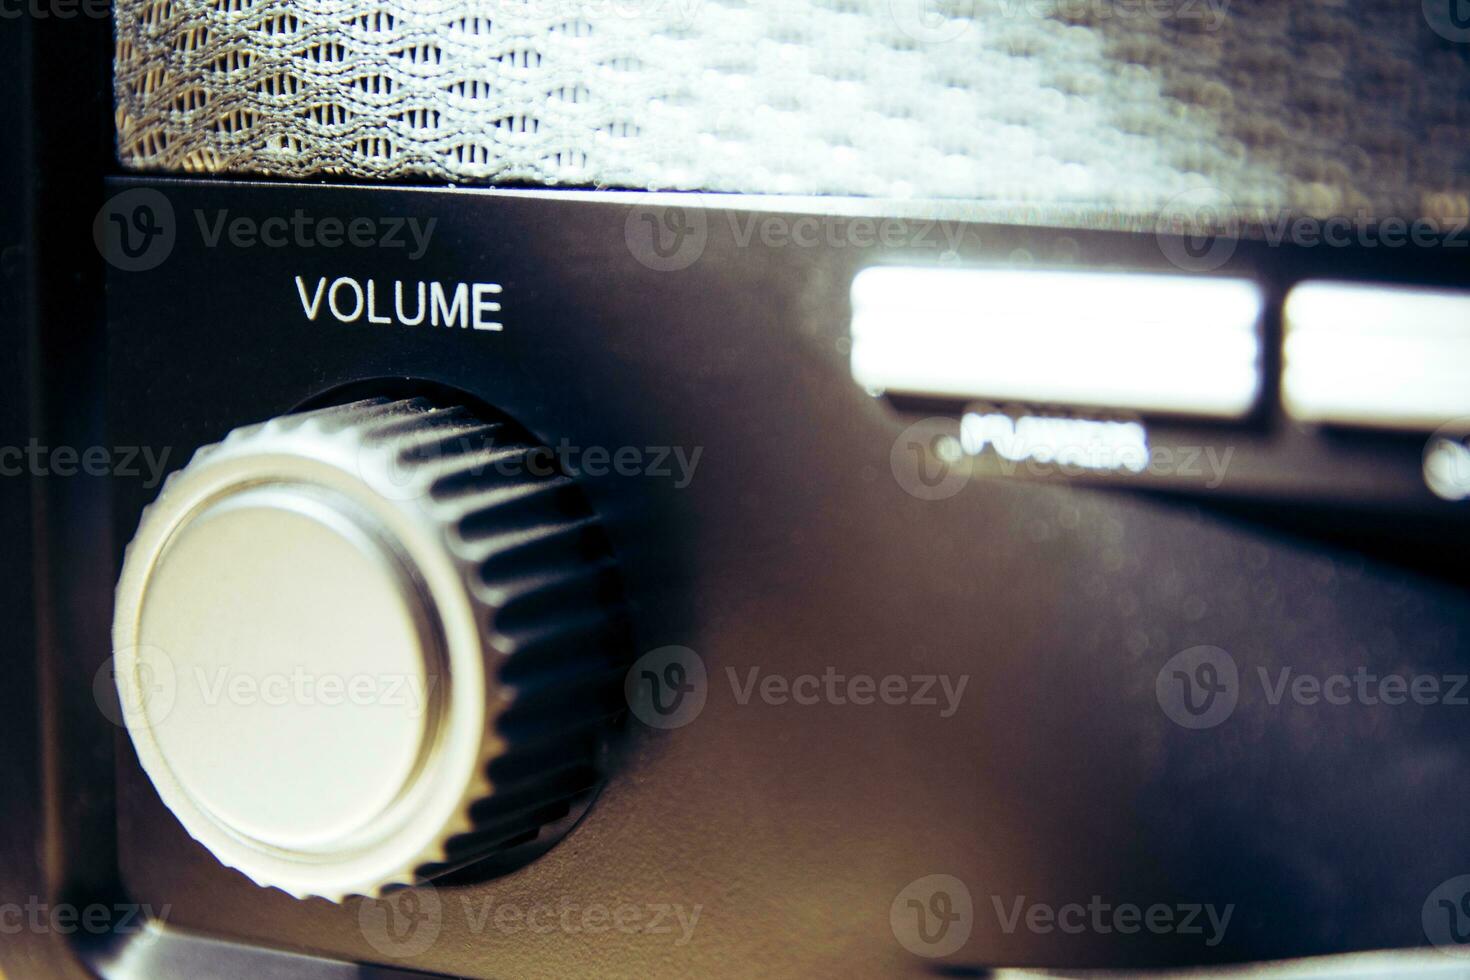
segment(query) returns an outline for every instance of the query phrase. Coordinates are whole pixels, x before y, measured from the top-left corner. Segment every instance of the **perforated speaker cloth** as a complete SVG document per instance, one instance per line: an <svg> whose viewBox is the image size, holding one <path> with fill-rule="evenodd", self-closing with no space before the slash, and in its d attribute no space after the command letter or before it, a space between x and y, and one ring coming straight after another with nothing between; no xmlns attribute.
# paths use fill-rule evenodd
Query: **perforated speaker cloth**
<svg viewBox="0 0 1470 980"><path fill-rule="evenodd" d="M1147 213L1181 194L1208 189L1242 208L1444 216L1470 212L1470 19L1458 20L1456 0L769 0L118 0L115 112L120 160L134 170L659 189L947 198Z"/></svg>

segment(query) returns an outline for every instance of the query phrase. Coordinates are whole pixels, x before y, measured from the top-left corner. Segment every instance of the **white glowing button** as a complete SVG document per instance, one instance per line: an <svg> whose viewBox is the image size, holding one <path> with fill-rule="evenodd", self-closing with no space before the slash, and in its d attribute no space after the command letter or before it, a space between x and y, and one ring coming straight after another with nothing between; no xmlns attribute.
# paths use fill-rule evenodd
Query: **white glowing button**
<svg viewBox="0 0 1470 980"><path fill-rule="evenodd" d="M1303 284L1288 294L1284 315L1285 331L1283 401L1290 416L1303 421L1409 428L1434 428L1453 418L1470 415L1470 293L1323 281Z"/></svg>
<svg viewBox="0 0 1470 980"><path fill-rule="evenodd" d="M854 378L868 390L915 395L1018 401L1235 418L1252 410L1260 388L1260 323L1264 302L1259 286L1249 280L1213 277L1051 271L878 267L863 270L854 281L851 367Z"/></svg>

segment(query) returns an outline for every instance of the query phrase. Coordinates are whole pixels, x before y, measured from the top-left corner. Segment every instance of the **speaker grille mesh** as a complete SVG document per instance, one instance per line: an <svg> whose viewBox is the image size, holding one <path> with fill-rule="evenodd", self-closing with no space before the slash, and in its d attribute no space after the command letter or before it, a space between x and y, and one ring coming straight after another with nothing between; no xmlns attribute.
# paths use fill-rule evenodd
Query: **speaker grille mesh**
<svg viewBox="0 0 1470 980"><path fill-rule="evenodd" d="M1463 214L1470 210L1470 45L1433 26L1422 2L1211 0L500 0L464 3L417 0L122 0L117 4L116 109L120 160L138 170L711 190L954 198L1078 205L1146 213L1184 191L1211 186L1241 206L1387 214Z"/></svg>

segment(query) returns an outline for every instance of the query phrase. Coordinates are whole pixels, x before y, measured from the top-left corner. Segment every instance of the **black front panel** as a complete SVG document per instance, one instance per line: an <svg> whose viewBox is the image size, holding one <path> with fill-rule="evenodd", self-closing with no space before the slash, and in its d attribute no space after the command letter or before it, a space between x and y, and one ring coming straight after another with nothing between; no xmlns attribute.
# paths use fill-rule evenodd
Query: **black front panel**
<svg viewBox="0 0 1470 980"><path fill-rule="evenodd" d="M658 199L587 201L538 195L130 180L110 184L159 220L141 223L108 277L108 445L140 448L135 475L116 481L114 569L162 470L234 427L344 394L445 385L511 414L578 471L623 567L639 654L674 645L691 649L705 672L699 716L667 731L631 719L616 773L583 823L545 857L509 877L437 886L431 944L382 942L358 906L293 900L220 867L164 809L120 736L119 849L128 892L189 930L346 959L473 976L747 972L888 975L930 968L897 938L901 891L931 873L958 878L972 898L971 933L946 964L1116 966L1216 962L1426 944L1425 903L1436 886L1470 866L1464 833L1467 712L1449 701L1451 679L1463 673L1470 605L1456 582L1464 521L1418 483L1420 443L1297 431L1281 422L1270 401L1240 425L1197 428L1151 419L1157 438L1238 446L1247 479L1168 493L1120 481L1017 480L980 472L945 500L911 493L897 459L942 469L943 461L903 452L908 409L860 391L847 368L851 276L865 264L937 261L932 250L777 247L740 236L749 214L702 211L699 255L642 248L639 227L683 228L692 211ZM1310 276L1465 283L1458 252L1362 253L1243 244L1221 272L1257 279L1275 308L1290 282ZM975 226L948 263L992 266L1024 253L1087 267L1169 271L1154 235ZM1205 728L1175 723L1162 691L1177 653L1219 647L1237 669L1234 708ZM1280 694L1280 678L1349 676L1360 667L1377 675L1433 675L1446 683L1438 703L1338 705ZM1030 907L1167 906L1177 929L1082 928L1027 924ZM1367 552L1360 529L1428 518L1443 550L1431 560L1379 533ZM1334 469L1367 460L1391 474L1380 496L1329 495ZM422 281L431 322L439 283L442 322L410 325Z"/></svg>

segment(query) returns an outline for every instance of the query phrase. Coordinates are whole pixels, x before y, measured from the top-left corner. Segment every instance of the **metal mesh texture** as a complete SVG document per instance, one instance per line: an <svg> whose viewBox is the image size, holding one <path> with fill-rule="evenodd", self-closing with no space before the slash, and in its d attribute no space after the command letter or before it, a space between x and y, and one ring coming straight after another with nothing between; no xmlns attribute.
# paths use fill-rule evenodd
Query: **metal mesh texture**
<svg viewBox="0 0 1470 980"><path fill-rule="evenodd" d="M122 164L133 170L654 189L945 198L1148 212L1181 194L1207 189L1237 206L1383 215L1464 215L1470 208L1470 26L1459 29L1450 0L799 0L118 0L115 77L118 148Z"/></svg>

